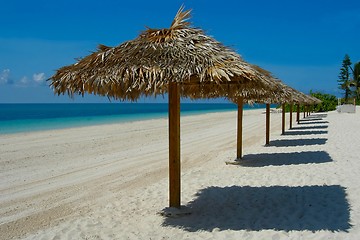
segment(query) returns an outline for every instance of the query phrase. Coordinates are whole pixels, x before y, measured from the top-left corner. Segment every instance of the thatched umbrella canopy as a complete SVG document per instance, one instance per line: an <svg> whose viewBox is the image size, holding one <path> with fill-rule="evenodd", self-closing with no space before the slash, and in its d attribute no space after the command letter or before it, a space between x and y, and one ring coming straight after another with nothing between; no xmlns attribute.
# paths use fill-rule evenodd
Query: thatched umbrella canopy
<svg viewBox="0 0 360 240"><path fill-rule="evenodd" d="M142 32L136 39L125 42L115 47L99 46L97 51L85 57L74 64L60 68L51 78L51 86L56 94L82 94L87 93L106 96L110 98L135 101L141 96L154 95L168 93L169 97L169 154L170 176L170 207L180 207L180 96L195 98L230 97L240 94L243 98L265 89L269 91L278 91L270 79L260 71L245 61L235 52L214 39L206 35L203 30L191 27L189 22L190 10L186 11L181 7L177 13L169 29L148 29Z"/></svg>
<svg viewBox="0 0 360 240"><path fill-rule="evenodd" d="M169 82L180 83L180 96L189 96L193 98L215 97L232 95L240 89L245 96L248 90L252 90L260 87L271 90L272 82L246 62L235 52L214 39L208 36L200 29L191 27L187 20L190 16L190 10L186 11L181 7L171 25L169 29L148 29L142 32L136 39L125 42L115 47L99 46L97 51L89 55L72 65L61 68L51 77L51 85L57 94L69 93L71 95L75 93L88 93L107 96L111 98L127 100L136 100L142 95L153 95L162 94L168 91Z"/></svg>
<svg viewBox="0 0 360 240"><path fill-rule="evenodd" d="M309 95L307 95L309 99L309 102L312 104L320 104L322 101L319 99L313 96Z"/></svg>
<svg viewBox="0 0 360 240"><path fill-rule="evenodd" d="M306 103L304 107L304 118L305 116L305 110L307 113L307 115L310 115L311 109L312 108L315 106L313 105L320 104L322 101L315 97L310 95L305 95L306 99Z"/></svg>

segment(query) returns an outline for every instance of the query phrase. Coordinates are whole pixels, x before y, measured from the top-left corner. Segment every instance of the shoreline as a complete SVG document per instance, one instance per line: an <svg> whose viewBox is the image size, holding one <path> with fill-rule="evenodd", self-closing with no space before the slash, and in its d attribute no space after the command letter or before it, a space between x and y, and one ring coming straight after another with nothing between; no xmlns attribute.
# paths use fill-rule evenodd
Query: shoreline
<svg viewBox="0 0 360 240"><path fill-rule="evenodd" d="M81 127L95 126L113 124L118 124L130 122L135 122L142 121L165 118L169 118L167 112L154 112L156 113L133 114L106 115L102 116L73 117L56 118L38 119L28 119L14 120L0 121L0 136L12 134L16 134L27 133L52 130L69 129ZM181 117L206 114L213 113L218 113L236 111L236 109L206 109L202 110L190 110L184 111L180 113ZM260 108L247 108L243 111L248 111L262 109Z"/></svg>
<svg viewBox="0 0 360 240"><path fill-rule="evenodd" d="M173 219L159 215L160 211L168 206L168 136L167 119L159 119L130 123L96 126L12 135L0 138L1 153L0 160L2 167L0 174L0 238L41 239L160 239L179 239L183 238L200 239L247 239L295 239L299 238L314 239L355 239L360 233L360 193L357 182L360 166L357 147L360 143L356 133L360 126L360 114L340 114L336 112L314 114L300 124L294 123L294 128L281 136L281 114L271 114L271 145L265 148L265 116L262 108L255 111L245 111L243 124L244 158L240 166L226 165L226 161L233 161L236 155L236 112L214 113L181 117L182 205L191 210L191 215Z"/></svg>

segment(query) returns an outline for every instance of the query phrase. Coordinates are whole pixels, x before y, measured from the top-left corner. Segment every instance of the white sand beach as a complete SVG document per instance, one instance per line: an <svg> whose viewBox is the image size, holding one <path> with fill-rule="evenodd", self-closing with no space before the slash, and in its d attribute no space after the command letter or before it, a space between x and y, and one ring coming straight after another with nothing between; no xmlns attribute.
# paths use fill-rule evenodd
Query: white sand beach
<svg viewBox="0 0 360 240"><path fill-rule="evenodd" d="M162 216L158 214L168 206L168 119L160 119L108 125L7 135L0 135L0 239L274 239L360 239L360 107L355 114L341 114L334 112L312 114L298 124L294 121L292 130L281 136L281 113L271 113L271 144L265 147L265 115L262 110L244 111L244 158L239 165L226 165L225 161L234 161L236 154L236 112L215 113L181 117L182 205L191 214L175 217ZM287 130L289 121L287 113Z"/></svg>

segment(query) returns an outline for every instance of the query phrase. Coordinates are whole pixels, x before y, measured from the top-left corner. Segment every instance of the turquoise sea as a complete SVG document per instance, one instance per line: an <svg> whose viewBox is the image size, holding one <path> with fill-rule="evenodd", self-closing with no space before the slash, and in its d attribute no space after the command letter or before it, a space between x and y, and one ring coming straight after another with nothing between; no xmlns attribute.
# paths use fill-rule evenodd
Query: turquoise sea
<svg viewBox="0 0 360 240"><path fill-rule="evenodd" d="M117 103L83 104L68 103L66 104L0 104L0 134L7 134L23 132L64 128L93 125L113 123L159 118L166 118L168 113L168 104L164 103ZM203 104L197 103L185 103L181 105L181 116L195 114L226 111L236 111L237 105L228 103L220 104L205 103ZM251 106L245 105L243 109L259 108L263 108L263 105L259 105Z"/></svg>

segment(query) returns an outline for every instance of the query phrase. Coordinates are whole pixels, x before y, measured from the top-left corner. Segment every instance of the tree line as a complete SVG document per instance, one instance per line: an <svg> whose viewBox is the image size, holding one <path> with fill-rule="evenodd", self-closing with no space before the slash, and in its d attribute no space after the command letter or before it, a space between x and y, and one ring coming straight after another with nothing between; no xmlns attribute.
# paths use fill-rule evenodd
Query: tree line
<svg viewBox="0 0 360 240"><path fill-rule="evenodd" d="M354 99L356 100L356 104L360 104L360 62L357 62L353 65L350 58L348 54L345 54L337 81L340 89L343 91L344 96L341 100L342 103L353 103ZM322 101L322 102L313 106L313 111L318 112L322 112L335 110L338 103L338 98L334 95L317 92L310 91L310 95L315 97ZM285 110L287 113L292 105L294 111L296 111L296 107L294 105L286 104ZM303 110L303 107L300 108Z"/></svg>
<svg viewBox="0 0 360 240"><path fill-rule="evenodd" d="M342 66L338 78L339 89L343 90L344 96L344 100L343 98L344 103L348 103L352 100L355 99L357 103L360 103L360 62L358 62L353 65L348 54L346 54L342 62Z"/></svg>
<svg viewBox="0 0 360 240"><path fill-rule="evenodd" d="M348 54L345 54L337 81L340 89L343 91L344 96L341 100L342 103L353 103L355 98L357 104L360 104L360 62L356 62L355 64L352 64L351 60ZM315 105L313 109L315 112L319 112L330 111L335 110L338 103L337 97L335 95L327 94L319 92L314 92L310 91L310 95L311 95L323 101L319 104ZM288 105L287 110L291 109Z"/></svg>

